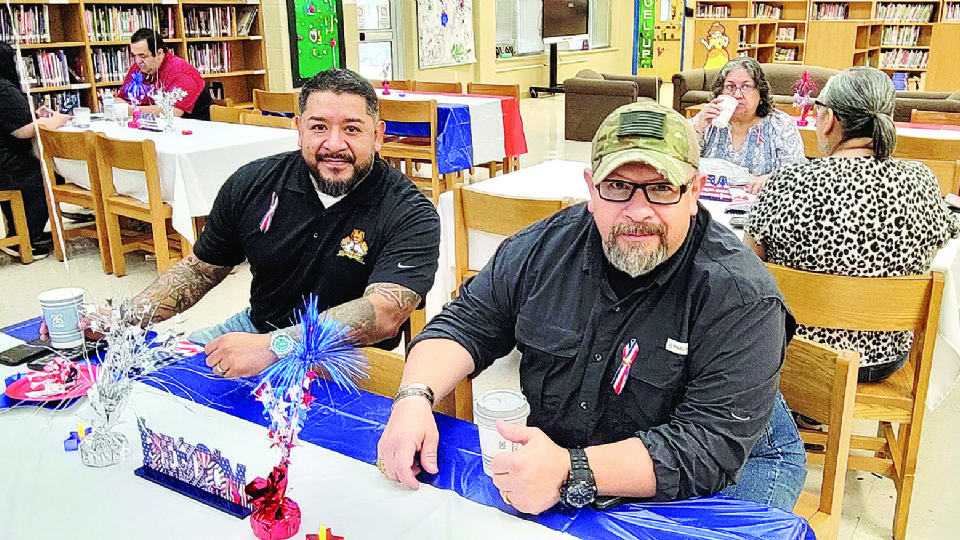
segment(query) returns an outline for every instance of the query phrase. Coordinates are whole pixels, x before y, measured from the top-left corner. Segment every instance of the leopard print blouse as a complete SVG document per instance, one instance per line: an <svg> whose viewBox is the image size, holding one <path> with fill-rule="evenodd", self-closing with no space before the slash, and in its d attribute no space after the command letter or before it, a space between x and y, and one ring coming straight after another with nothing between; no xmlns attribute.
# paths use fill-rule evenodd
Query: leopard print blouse
<svg viewBox="0 0 960 540"><path fill-rule="evenodd" d="M928 271L935 252L960 234L960 220L949 211L941 196L936 177L923 163L892 159L879 160L872 157L836 158L827 157L778 169L766 182L751 212L745 232L764 245L768 262L809 271L853 276L878 277L920 274ZM861 365L877 365L895 361L910 349L911 332L858 332L800 326L797 334L839 349L852 349L861 352Z"/></svg>

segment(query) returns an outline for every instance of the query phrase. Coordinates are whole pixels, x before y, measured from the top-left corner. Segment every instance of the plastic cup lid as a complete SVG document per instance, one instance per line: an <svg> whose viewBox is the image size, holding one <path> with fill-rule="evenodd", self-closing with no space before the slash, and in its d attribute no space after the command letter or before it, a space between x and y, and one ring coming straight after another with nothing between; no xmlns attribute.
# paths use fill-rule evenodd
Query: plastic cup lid
<svg viewBox="0 0 960 540"><path fill-rule="evenodd" d="M475 402L475 413L480 416L497 419L519 418L529 415L529 406L525 398L522 393L512 390L503 389L501 390L493 390L483 393Z"/></svg>

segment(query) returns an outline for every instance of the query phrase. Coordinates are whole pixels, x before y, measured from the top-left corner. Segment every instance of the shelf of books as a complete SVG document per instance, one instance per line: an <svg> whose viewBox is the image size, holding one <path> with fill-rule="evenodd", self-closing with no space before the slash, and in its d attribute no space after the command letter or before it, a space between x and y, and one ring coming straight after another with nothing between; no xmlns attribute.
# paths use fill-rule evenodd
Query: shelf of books
<svg viewBox="0 0 960 540"><path fill-rule="evenodd" d="M193 64L203 75L215 96L241 102L251 102L253 88L267 88L262 16L257 0L215 1L194 0L151 2L136 0L91 1L72 0L27 0L11 3L11 12L0 8L0 39L12 44L17 41L23 60L23 72L36 102L67 109L80 104L99 110L99 95L108 89L114 91L120 86L132 60L129 51L129 39L136 30L145 27L157 29L172 52Z"/></svg>

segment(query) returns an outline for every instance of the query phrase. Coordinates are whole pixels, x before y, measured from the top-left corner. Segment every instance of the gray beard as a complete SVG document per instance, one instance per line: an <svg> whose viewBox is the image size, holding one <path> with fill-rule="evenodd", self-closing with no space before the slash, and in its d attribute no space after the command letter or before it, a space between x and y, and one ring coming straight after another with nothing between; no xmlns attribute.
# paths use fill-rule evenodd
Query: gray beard
<svg viewBox="0 0 960 540"><path fill-rule="evenodd" d="M374 160L372 156L368 162L358 164L354 161L355 172L350 178L345 181L335 180L330 180L322 176L319 172L319 167L313 171L314 173L318 190L328 196L333 197L342 197L349 193L369 174L373 167Z"/></svg>
<svg viewBox="0 0 960 540"><path fill-rule="evenodd" d="M667 237L665 229L661 226L634 224L618 224L613 227L603 243L604 252L609 262L616 268L634 278L645 275L667 259ZM635 234L648 234L653 232L659 234L659 245L651 252L646 251L643 245L638 244L625 249L618 244L617 239L618 234L628 233Z"/></svg>

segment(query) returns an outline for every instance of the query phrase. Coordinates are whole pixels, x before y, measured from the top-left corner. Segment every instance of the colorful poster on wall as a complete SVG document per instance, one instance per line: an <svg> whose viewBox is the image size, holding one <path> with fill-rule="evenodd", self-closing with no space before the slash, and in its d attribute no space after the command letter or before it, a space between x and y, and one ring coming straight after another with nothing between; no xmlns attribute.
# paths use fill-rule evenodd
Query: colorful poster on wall
<svg viewBox="0 0 960 540"><path fill-rule="evenodd" d="M345 66L342 0L287 0L288 28L290 37L291 63L294 87L300 87L304 81L319 72L331 68Z"/></svg>
<svg viewBox="0 0 960 540"><path fill-rule="evenodd" d="M476 62L473 31L473 17L472 0L417 0L417 9L419 44L419 65L421 69L444 66L472 63Z"/></svg>
<svg viewBox="0 0 960 540"><path fill-rule="evenodd" d="M634 74L641 68L653 68L655 49L656 0L635 0L634 57Z"/></svg>

